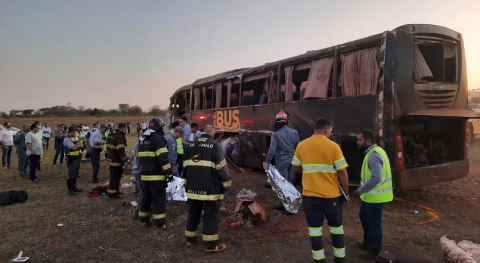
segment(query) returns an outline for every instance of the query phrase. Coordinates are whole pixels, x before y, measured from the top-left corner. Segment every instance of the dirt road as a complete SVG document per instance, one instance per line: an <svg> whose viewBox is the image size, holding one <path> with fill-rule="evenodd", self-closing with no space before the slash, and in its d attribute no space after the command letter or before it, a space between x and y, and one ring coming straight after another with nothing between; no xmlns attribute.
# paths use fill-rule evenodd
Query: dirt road
<svg viewBox="0 0 480 263"><path fill-rule="evenodd" d="M306 222L302 211L297 215L287 217L273 210L273 206L277 200L272 190L264 188L265 175L259 172L233 173L233 193L226 198L224 206L233 211L236 193L245 187L259 194L257 201L267 210L268 222L252 229L234 228L229 225L233 220L231 213L221 216L220 229L220 239L228 244L228 251L217 255L206 255L200 246L190 249L184 245L184 228L186 221L186 205L181 203L169 203L167 211L168 220L176 224L175 228L167 231L143 228L132 219L134 208L128 205L122 206L123 200L111 200L107 197L88 198L87 193L96 185L90 184L90 164L82 164L80 186L87 191L80 196L72 197L66 195L66 166L51 167L54 151L50 150L44 155L38 184L29 184L27 179L21 178L17 175L16 169L0 170L0 191L13 190L26 190L29 194L29 202L0 208L0 262L7 262L23 250L25 256L31 257L30 262L182 262L233 262L237 263L258 262L311 262L311 251ZM479 196L480 182L480 140L473 142L471 148L471 172L469 176L457 181L444 183L421 189L397 192L396 196L436 210L440 217L440 221L424 225L413 225L405 220L422 221L430 218L425 210L397 200L385 206L384 221L384 244L412 249L439 258L439 238L446 234L458 241L465 239L480 242ZM355 257L359 252L354 246L354 242L361 237L362 233L358 216L359 202L352 202L344 207L344 223L348 262L363 262ZM329 231L324 231L325 251L331 259L332 253ZM108 172L103 161L100 177L105 184L108 180ZM132 189L126 189L126 200L128 204L133 198ZM130 136L129 149L133 147L135 136ZM57 223L64 223L63 227L57 227ZM122 179L128 182L129 174ZM114 206L115 212L109 211ZM17 163L15 156L13 162Z"/></svg>

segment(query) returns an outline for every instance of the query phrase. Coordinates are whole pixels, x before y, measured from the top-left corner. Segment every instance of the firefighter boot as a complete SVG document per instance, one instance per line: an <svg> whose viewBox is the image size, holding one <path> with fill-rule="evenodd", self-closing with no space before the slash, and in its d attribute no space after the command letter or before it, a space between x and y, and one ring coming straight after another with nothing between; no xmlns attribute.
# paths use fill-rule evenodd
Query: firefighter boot
<svg viewBox="0 0 480 263"><path fill-rule="evenodd" d="M76 195L74 181L73 183L73 179L67 179L67 183L68 193L69 195L74 196Z"/></svg>
<svg viewBox="0 0 480 263"><path fill-rule="evenodd" d="M99 172L98 170L94 170L93 172L93 176L92 183L99 183L100 181L98 178L98 172Z"/></svg>
<svg viewBox="0 0 480 263"><path fill-rule="evenodd" d="M76 178L72 179L73 183L71 184L73 184L73 188L74 192L78 193L83 191L83 190L76 187Z"/></svg>

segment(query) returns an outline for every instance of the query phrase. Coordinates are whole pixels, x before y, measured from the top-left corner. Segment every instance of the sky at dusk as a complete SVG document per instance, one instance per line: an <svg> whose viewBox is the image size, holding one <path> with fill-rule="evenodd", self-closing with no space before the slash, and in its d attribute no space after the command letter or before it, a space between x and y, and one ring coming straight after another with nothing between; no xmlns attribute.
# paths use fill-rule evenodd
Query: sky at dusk
<svg viewBox="0 0 480 263"><path fill-rule="evenodd" d="M138 105L145 109L153 105L168 106L170 96L175 90L200 78L238 68L256 66L322 48L361 38L395 28L403 24L420 23L441 25L463 33L465 44L469 88L480 88L480 0L369 1L334 1L314 0L310 1L248 0L242 1L210 0L172 1L150 0L89 0L75 1L53 0L0 0L0 111L18 110L30 108L35 109L70 103L74 106L97 107L106 109L117 108L119 103Z"/></svg>

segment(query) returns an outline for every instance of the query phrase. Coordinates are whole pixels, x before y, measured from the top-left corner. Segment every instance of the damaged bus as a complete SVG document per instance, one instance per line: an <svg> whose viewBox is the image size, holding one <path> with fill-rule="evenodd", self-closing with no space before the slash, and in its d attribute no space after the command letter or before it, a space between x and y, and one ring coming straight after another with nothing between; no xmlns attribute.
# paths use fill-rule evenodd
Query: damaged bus
<svg viewBox="0 0 480 263"><path fill-rule="evenodd" d="M315 121L322 116L333 121L334 125L332 139L340 145L349 165L348 170L351 185L358 185L360 181L360 169L365 154L356 146L356 133L363 129L370 129L376 132L379 145L385 149L391 161L394 184L396 188L416 188L439 182L453 180L466 176L469 171L468 149L469 145L468 119L478 118L480 114L468 110L466 63L462 35L450 29L435 25L411 24L355 41L323 49L308 52L304 54L256 67L233 70L198 80L191 84L180 88L172 95L169 110L169 122L183 115L200 126L213 125L226 146L226 153L237 165L264 169L266 156L269 148L276 115L281 109L290 113L290 126L298 131L301 140L313 135Z"/></svg>

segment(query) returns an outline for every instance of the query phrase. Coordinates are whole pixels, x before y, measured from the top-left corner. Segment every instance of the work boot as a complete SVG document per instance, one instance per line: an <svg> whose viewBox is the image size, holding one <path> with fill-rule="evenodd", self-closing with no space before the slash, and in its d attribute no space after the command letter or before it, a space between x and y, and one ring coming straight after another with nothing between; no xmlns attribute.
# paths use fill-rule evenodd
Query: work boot
<svg viewBox="0 0 480 263"><path fill-rule="evenodd" d="M74 183L73 179L67 179L67 183L68 193L70 196L74 196L76 195L75 186L75 181Z"/></svg>
<svg viewBox="0 0 480 263"><path fill-rule="evenodd" d="M139 218L139 210L135 210L134 215L134 220L138 220Z"/></svg>
<svg viewBox="0 0 480 263"><path fill-rule="evenodd" d="M96 170L94 171L93 172L93 176L92 183L99 183L100 181L98 178L98 172L100 171Z"/></svg>
<svg viewBox="0 0 480 263"><path fill-rule="evenodd" d="M214 247L210 248L205 247L205 251L209 253L220 252L224 251L228 248L227 247L225 244L221 244Z"/></svg>

